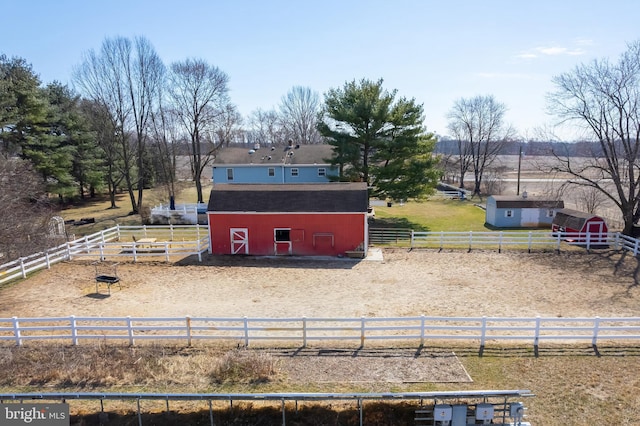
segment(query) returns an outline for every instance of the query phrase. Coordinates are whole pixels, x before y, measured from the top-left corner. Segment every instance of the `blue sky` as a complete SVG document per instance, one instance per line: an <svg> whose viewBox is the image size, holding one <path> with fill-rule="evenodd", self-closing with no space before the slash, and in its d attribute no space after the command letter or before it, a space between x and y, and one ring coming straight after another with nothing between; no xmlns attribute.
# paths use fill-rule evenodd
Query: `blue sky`
<svg viewBox="0 0 640 426"><path fill-rule="evenodd" d="M640 39L640 2L629 0L594 1L590 0L483 1L379 0L258 0L210 1L116 0L0 0L3 18L0 27L0 53L25 58L46 84L54 80L71 84L71 70L81 62L83 53L91 49L99 50L104 38L145 36L166 64L188 58L201 58L225 71L230 77L230 97L244 116L257 108L270 109L294 86L306 86L322 95L331 88L341 87L346 81L383 78L385 88L424 104L426 129L441 135L447 134L447 113L458 98L490 94L508 107L506 119L523 137L534 137L537 129L554 124L554 118L545 113L545 95L553 89L552 76L572 70L576 65L605 57L616 60L630 42ZM561 138L570 139L574 136L568 131L557 131Z"/></svg>

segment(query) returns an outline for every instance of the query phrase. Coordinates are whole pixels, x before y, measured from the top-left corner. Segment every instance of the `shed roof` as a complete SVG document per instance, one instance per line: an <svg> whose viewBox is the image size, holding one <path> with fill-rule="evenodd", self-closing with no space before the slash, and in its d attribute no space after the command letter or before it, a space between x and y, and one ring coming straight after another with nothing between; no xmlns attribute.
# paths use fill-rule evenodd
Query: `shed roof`
<svg viewBox="0 0 640 426"><path fill-rule="evenodd" d="M596 215L571 209L561 209L557 211L555 216L553 220L553 224L566 228L576 230L581 230L586 222L593 219L604 221L605 220Z"/></svg>
<svg viewBox="0 0 640 426"><path fill-rule="evenodd" d="M489 197L494 199L496 204L496 208L547 208L562 209L564 206L564 200L549 199L540 197L531 197L523 198L522 196L502 195L493 195Z"/></svg>
<svg viewBox="0 0 640 426"><path fill-rule="evenodd" d="M208 206L208 211L213 212L245 212L249 211L256 212L367 212L368 202L367 188L366 183L337 183L299 184L235 184L215 185L212 189Z"/></svg>
<svg viewBox="0 0 640 426"><path fill-rule="evenodd" d="M216 155L213 165L215 166L220 164L231 165L283 164L286 157L286 164L301 165L324 164L329 164L329 160L332 156L333 152L333 146L326 144L316 144L312 145L298 145L290 147L270 147L255 149L248 147L227 147L220 150Z"/></svg>

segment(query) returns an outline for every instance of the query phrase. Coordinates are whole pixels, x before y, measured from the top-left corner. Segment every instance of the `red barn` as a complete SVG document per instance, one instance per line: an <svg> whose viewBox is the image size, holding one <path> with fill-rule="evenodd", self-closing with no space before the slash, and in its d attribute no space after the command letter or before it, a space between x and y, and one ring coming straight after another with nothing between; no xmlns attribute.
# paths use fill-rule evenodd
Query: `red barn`
<svg viewBox="0 0 640 426"><path fill-rule="evenodd" d="M367 187L365 183L329 183L325 184L237 184L215 185L211 192L207 213L209 222L210 241L212 254L335 256L342 255L349 251L362 250L366 254L368 239L367 209L368 205Z"/></svg>
<svg viewBox="0 0 640 426"><path fill-rule="evenodd" d="M589 244L601 244L607 242L607 238L608 228L604 219L595 215L570 209L561 209L556 211L552 224L552 232L557 232L568 233L567 238L568 241L580 243L586 243L586 234L588 233L590 237Z"/></svg>

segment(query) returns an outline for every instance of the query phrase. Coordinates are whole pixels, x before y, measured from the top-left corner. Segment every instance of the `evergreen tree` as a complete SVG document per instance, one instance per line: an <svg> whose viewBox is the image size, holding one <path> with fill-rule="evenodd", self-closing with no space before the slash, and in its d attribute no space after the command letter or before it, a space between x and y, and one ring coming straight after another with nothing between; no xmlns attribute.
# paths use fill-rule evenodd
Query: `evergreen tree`
<svg viewBox="0 0 640 426"><path fill-rule="evenodd" d="M364 79L359 82L354 81L346 83L342 89L331 89L325 96L325 105L317 127L320 132L334 148L332 164L340 166L340 180L367 182L371 189L370 196L394 199L419 199L433 191L439 174L435 168L436 162L432 155L435 144L434 134L426 133L423 124L423 107L414 101L403 98L394 103L396 91L390 92L383 89L381 80L374 82Z"/></svg>

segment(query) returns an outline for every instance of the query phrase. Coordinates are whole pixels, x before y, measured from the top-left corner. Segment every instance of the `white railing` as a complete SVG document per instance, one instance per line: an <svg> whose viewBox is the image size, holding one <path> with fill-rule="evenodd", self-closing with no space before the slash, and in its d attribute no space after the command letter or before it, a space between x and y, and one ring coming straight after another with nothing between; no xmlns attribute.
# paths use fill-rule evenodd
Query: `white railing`
<svg viewBox="0 0 640 426"><path fill-rule="evenodd" d="M172 218L181 219L183 223L198 224L198 211L206 211L208 205L204 203L192 203L190 204L176 204L172 210L170 204L165 205L161 204L152 208L151 211L151 219L152 223L161 219L167 221L168 221Z"/></svg>
<svg viewBox="0 0 640 426"><path fill-rule="evenodd" d="M597 233L534 231L501 231L479 232L472 231L462 232L425 232L411 231L409 244L411 248L437 248L441 250L445 248L465 248L469 250L476 248L494 248L501 252L506 246L527 249L530 253L534 248L560 250L562 244L585 247L587 250L605 247L630 251L637 255L640 242L636 239L617 233L609 233L605 234ZM393 233L389 232L389 237L387 241L393 242Z"/></svg>
<svg viewBox="0 0 640 426"><path fill-rule="evenodd" d="M21 258L15 261L0 265L0 284L21 278L26 278L28 274L43 269L49 269L52 265L61 261L70 260L81 257L90 257L104 260L108 258L131 258L135 261L142 257L160 257L168 262L170 257L196 255L201 262L202 256L209 248L208 226L198 225L135 226L117 226L65 243L43 252ZM154 237L159 242L139 243L135 241L143 238Z"/></svg>
<svg viewBox="0 0 640 426"><path fill-rule="evenodd" d="M27 341L57 340L68 341L77 346L81 340L120 340L132 345L141 340L179 340L191 345L194 340L219 340L237 342L247 347L256 342L273 341L283 342L287 341L304 346L314 341L354 341L362 347L369 341L399 341L414 342L424 347L426 340L470 340L478 342L482 351L488 341L530 341L536 350L541 341L587 341L595 346L601 341L640 340L640 317L580 318L528 317L433 317L425 316L386 318L252 318L244 317L230 318L186 317L151 318L145 317L80 317L72 316L45 318L0 318L0 340L20 345Z"/></svg>

